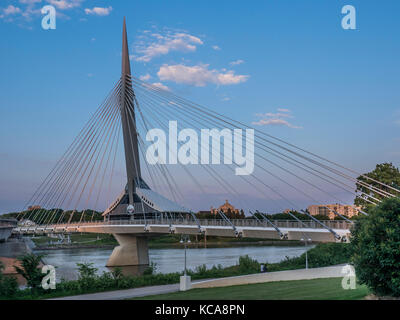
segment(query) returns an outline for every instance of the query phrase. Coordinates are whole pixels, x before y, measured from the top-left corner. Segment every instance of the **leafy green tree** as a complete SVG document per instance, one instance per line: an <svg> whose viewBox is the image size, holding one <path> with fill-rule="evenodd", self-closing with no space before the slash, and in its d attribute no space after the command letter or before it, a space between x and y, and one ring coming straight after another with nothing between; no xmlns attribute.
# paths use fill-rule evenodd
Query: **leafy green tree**
<svg viewBox="0 0 400 320"><path fill-rule="evenodd" d="M36 291L41 289L42 280L44 276L41 272L40 266L43 255L27 254L17 259L21 262L21 267L17 266L14 266L16 272L26 279L28 285L32 291Z"/></svg>
<svg viewBox="0 0 400 320"><path fill-rule="evenodd" d="M368 215L356 220L355 225L351 232L352 235L351 240L352 261L354 265L357 277L361 284L366 284L375 294L380 295L400 296L400 198L391 198L385 200L377 206L372 208Z"/></svg>
<svg viewBox="0 0 400 320"><path fill-rule="evenodd" d="M393 193L398 196L400 196L400 192L398 193L391 189L369 179L365 177L366 176L383 183L387 185L395 188L400 190L400 170L391 163L384 163L380 164L377 164L375 169L373 171L363 174L365 175L357 177L357 181L366 183L378 189L388 192ZM361 184L356 182L356 191L359 191L374 197L381 200L384 199L384 196L376 192L370 190ZM371 209L372 205L363 199L357 197L353 203L358 206L362 206L367 211Z"/></svg>

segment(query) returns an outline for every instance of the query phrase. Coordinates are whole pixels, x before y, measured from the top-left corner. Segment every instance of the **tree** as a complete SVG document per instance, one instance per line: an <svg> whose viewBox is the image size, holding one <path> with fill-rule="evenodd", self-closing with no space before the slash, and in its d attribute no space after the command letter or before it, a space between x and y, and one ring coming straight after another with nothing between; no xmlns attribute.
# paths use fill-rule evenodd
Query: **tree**
<svg viewBox="0 0 400 320"><path fill-rule="evenodd" d="M15 266L14 267L17 273L24 277L27 281L27 285L31 288L32 292L42 288L42 280L44 276L41 271L40 266L43 255L27 254L17 259L21 262L21 267Z"/></svg>
<svg viewBox="0 0 400 320"><path fill-rule="evenodd" d="M354 265L357 277L361 284L366 284L375 294L383 296L386 295L400 297L400 291L400 198L391 198L383 201L377 206L372 208L367 216L364 216L355 221L355 225L351 232L352 235L350 244L352 253L352 261Z"/></svg>
<svg viewBox="0 0 400 320"><path fill-rule="evenodd" d="M369 179L365 177L366 176L390 186L395 188L400 189L400 170L391 163L384 163L380 164L377 164L375 169L372 171L364 174L364 175L357 178L358 181L366 183L378 189L400 196L400 192L397 193L393 190ZM356 190L372 196L376 198L381 200L385 198L384 196L376 192L370 190L364 186L359 183L356 183ZM362 206L364 210L368 210L372 208L372 205L365 200L358 197L354 200L354 204L358 206Z"/></svg>

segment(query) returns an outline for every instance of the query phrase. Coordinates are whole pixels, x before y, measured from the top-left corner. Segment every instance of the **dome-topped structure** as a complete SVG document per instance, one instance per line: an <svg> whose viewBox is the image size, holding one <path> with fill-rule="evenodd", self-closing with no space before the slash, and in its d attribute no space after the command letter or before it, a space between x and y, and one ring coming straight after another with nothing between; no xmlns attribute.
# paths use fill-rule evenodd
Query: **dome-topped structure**
<svg viewBox="0 0 400 320"><path fill-rule="evenodd" d="M240 210L235 208L235 207L228 202L228 200L225 200L225 203L217 208L215 208L211 207L211 213L215 215L219 215L217 214L221 211L225 214L230 213L238 215Z"/></svg>

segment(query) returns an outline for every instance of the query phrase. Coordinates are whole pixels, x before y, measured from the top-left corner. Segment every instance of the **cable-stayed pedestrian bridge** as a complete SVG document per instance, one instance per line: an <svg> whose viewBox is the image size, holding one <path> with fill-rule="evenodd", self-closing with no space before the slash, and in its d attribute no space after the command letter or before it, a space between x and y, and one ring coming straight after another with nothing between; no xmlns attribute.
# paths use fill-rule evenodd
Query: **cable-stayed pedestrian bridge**
<svg viewBox="0 0 400 320"><path fill-rule="evenodd" d="M122 74L107 96L30 199L18 217L20 224L13 232L27 234L68 233L111 233L121 245L114 250L107 265L118 266L148 264L147 237L168 234L203 234L211 236L322 241L320 242L348 241L352 223L347 214L340 213L332 206L322 205L323 215L339 217L341 221L321 221L307 211L298 199L303 198L309 203L333 203L340 204L357 202L373 206L379 204L383 199L398 196L400 192L396 186L386 184L316 153L307 150L228 116L179 96L155 83L150 84L131 74L126 24L124 19L122 43ZM189 209L191 202L187 200L199 194L210 197L216 194L239 202L248 219L230 219L221 209L216 213L220 219L201 220ZM270 216L262 212L282 212L282 202L288 209L287 214L290 221L272 221ZM117 167L120 145L123 146L122 158L124 173ZM350 208L360 214L366 215L361 206L350 204ZM302 221L293 211L300 212L311 221ZM217 138L206 136L203 140L203 133L217 132ZM170 125L179 123L186 128L178 133L177 128ZM102 212L101 221L95 218L95 210ZM158 136L151 135L152 129L157 129ZM263 203L256 205L255 199ZM115 188L122 192L114 193ZM169 132L168 137L162 132Z"/></svg>
<svg viewBox="0 0 400 320"><path fill-rule="evenodd" d="M137 219L127 221L125 220L104 222L100 221L96 222L58 224L46 226L41 226L19 227L14 229L14 233L31 234L84 233L132 234L141 235L176 234L183 234L228 237L298 240L306 238L311 238L317 242L326 242L349 241L349 237L351 224L345 221L323 221L326 228L313 221L299 221L288 220L284 221L280 220L271 221L272 226L253 219L231 219L230 223L224 220L210 219L200 219L196 221L185 219L148 219L144 220Z"/></svg>

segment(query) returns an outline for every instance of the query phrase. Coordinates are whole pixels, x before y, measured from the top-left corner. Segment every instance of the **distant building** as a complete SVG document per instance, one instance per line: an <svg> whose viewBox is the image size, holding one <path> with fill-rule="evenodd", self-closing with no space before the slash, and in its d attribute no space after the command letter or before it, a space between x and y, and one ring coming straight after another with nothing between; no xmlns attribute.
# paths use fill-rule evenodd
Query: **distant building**
<svg viewBox="0 0 400 320"><path fill-rule="evenodd" d="M41 209L41 206L37 205L33 205L28 207L28 211Z"/></svg>
<svg viewBox="0 0 400 320"><path fill-rule="evenodd" d="M327 217L332 220L337 216L333 211L334 211L348 218L350 218L358 214L357 208L360 209L362 208L358 207L354 207L349 205L335 204L329 204L325 205L312 205L308 207L308 211L311 215L315 216L316 215L322 215Z"/></svg>
<svg viewBox="0 0 400 320"><path fill-rule="evenodd" d="M229 213L237 215L241 214L239 209L237 209L228 202L228 200L226 200L225 204L221 205L220 207L216 208L211 207L211 213L215 215L218 215L221 210L224 214L225 214Z"/></svg>
<svg viewBox="0 0 400 320"><path fill-rule="evenodd" d="M28 226L35 226L36 224L36 223L30 220L23 220L18 224L21 226L27 227Z"/></svg>

